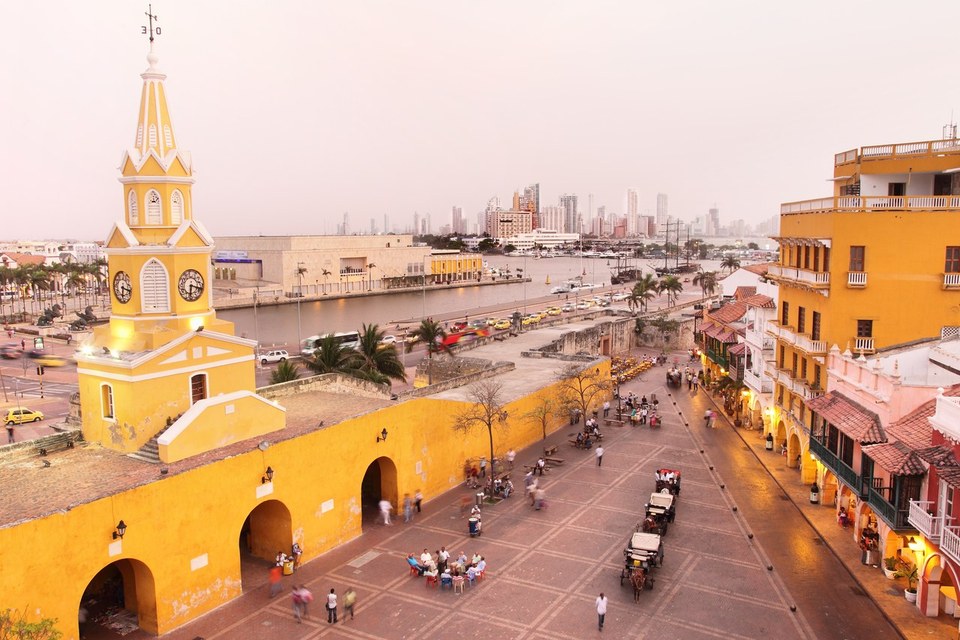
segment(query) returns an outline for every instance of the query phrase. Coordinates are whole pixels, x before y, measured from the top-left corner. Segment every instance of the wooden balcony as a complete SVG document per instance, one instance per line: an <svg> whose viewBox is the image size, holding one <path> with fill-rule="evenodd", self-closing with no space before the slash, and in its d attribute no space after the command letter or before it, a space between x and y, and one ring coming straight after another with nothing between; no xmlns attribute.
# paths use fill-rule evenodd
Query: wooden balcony
<svg viewBox="0 0 960 640"><path fill-rule="evenodd" d="M856 495L861 495L863 487L860 475L844 463L832 452L816 438L810 437L810 453L815 456L852 490L854 491Z"/></svg>
<svg viewBox="0 0 960 640"><path fill-rule="evenodd" d="M830 276L829 272L825 272L815 271L782 265L771 265L768 269L767 275L772 279L798 283L812 288L823 289L828 289L830 284Z"/></svg>
<svg viewBox="0 0 960 640"><path fill-rule="evenodd" d="M868 503L876 514L894 531L901 531L908 530L912 528L909 522L909 510L905 509L899 509L893 504L889 500L887 496L890 492L890 488L869 487L867 498Z"/></svg>
<svg viewBox="0 0 960 640"><path fill-rule="evenodd" d="M865 288L867 284L867 272L861 271L852 271L847 273L847 288Z"/></svg>
<svg viewBox="0 0 960 640"><path fill-rule="evenodd" d="M934 505L934 502L910 500L910 504L908 521L913 526L925 537L934 543L939 543L942 534L943 524L943 518L929 513Z"/></svg>

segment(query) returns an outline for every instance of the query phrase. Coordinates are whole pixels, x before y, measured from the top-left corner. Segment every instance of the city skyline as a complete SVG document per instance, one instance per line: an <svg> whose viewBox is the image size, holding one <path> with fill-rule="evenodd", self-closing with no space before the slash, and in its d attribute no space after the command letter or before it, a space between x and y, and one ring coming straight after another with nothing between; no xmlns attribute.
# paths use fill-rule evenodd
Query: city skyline
<svg viewBox="0 0 960 640"><path fill-rule="evenodd" d="M360 221L388 220L397 232L412 227L415 211L436 230L449 223L453 206L473 221L492 196L506 202L514 191L538 182L540 206L557 205L564 194L577 195L581 214L591 194L594 209L625 215L627 189L636 189L640 214L655 215L658 194L668 194L670 216L692 221L718 206L725 222L741 218L753 226L777 214L781 202L829 195L833 153L862 145L937 138L958 103L960 88L942 85L934 65L915 65L913 51L940 60L953 53L945 39L928 38L926 12L904 12L890 1L835 6L815 1L791 12L764 5L734 9L703 2L684 7L565 3L442 3L414 9L382 3L317 5L300 1L244 12L224 2L196 5L179 0L154 3L162 31L155 46L167 83L178 143L197 162L195 208L214 234L334 234L347 213L357 231L372 227ZM123 196L116 164L135 138L134 91L146 66L145 6L115 1L89 5L5 5L0 12L5 33L0 48L9 62L0 72L6 90L0 97L3 184L6 197L2 239L57 236L101 240L89 222L108 224L122 215ZM851 42L851 32L866 43L897 41L898 47L874 47L865 63L839 64L836 43ZM938 90L885 93L882 102L849 87L888 86L892 76ZM960 18L960 5L937 2L941 19Z"/></svg>

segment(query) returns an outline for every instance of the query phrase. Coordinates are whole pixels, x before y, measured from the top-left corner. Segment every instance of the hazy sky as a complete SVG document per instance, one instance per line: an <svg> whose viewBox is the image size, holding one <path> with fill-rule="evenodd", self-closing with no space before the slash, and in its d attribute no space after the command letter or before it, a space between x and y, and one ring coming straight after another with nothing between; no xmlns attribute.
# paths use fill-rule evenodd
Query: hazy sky
<svg viewBox="0 0 960 640"><path fill-rule="evenodd" d="M669 194L670 213L690 220L716 203L724 222L741 217L752 223L776 215L781 202L829 195L833 153L861 145L937 139L954 109L960 118L960 83L952 75L960 1L909 2L881 0L620 2L553 0L276 2L156 0L152 5L163 31L156 44L179 144L194 155L194 213L214 235L332 233L346 211L355 229L367 230L372 216L380 228L385 212L395 226L409 225L414 211L431 214L435 228L449 222L452 204L471 217L495 194L508 204L514 189L539 181L542 205L556 204L560 193L577 193L583 210L591 192L596 206L623 213L627 187L639 189L642 209L654 212L657 191ZM0 2L0 238L59 237L102 239L124 206L117 168L123 150L133 144L147 43L140 30L147 4L129 0Z"/></svg>

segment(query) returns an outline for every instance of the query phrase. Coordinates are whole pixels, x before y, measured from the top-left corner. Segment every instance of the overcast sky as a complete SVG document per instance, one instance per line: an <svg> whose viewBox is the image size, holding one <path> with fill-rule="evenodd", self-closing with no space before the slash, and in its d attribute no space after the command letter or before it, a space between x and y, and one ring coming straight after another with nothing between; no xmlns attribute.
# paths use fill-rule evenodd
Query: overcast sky
<svg viewBox="0 0 960 640"><path fill-rule="evenodd" d="M415 211L431 214L434 227L449 222L453 204L472 217L494 195L508 205L514 189L539 181L542 205L556 204L560 193L577 193L584 211L591 192L596 206L623 213L626 188L639 189L642 210L654 211L657 192L668 193L670 213L690 220L716 203L724 223L736 217L755 223L777 214L781 202L829 195L833 154L856 146L937 139L954 111L960 117L960 84L954 74L959 1L805 0L801 2L532 0L276 2L157 0L152 4L162 30L156 44L179 145L194 155L194 213L215 235L333 233L347 211L355 230L368 230L370 217L408 226ZM128 0L72 1L0 2L0 238L72 237L101 240L124 206L118 167L122 151L133 144L147 43L140 31L147 5Z"/></svg>

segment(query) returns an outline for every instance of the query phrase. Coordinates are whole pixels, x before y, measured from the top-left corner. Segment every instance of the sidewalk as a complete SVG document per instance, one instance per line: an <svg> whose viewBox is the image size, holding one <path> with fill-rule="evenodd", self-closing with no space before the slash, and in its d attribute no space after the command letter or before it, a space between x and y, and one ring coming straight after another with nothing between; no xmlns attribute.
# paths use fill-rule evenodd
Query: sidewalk
<svg viewBox="0 0 960 640"><path fill-rule="evenodd" d="M906 585L904 579L888 580L880 568L861 564L860 551L851 529L842 529L837 525L833 505L810 504L810 485L800 482L799 470L787 467L786 458L774 451L767 451L761 430L734 427L712 395L701 392L693 396L685 390L676 394L677 401L691 408L691 415L702 415L707 400L712 403L719 419L717 427L732 429L748 447L805 518L822 538L828 548L842 563L867 596L872 599L905 639L910 640L925 638L955 638L959 636L957 621L944 613L936 618L923 616L914 604L906 601L903 592ZM685 360L687 352L680 352L675 356ZM652 354L655 350L649 349L644 352Z"/></svg>

